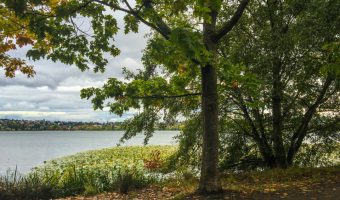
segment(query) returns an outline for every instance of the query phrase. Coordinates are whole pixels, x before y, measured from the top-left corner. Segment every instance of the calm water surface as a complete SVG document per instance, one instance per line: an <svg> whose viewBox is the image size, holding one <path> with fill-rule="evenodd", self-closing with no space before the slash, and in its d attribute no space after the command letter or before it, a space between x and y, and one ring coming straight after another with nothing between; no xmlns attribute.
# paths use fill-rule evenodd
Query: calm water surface
<svg viewBox="0 0 340 200"><path fill-rule="evenodd" d="M27 173L32 168L43 163L45 161L83 151L117 146L119 140L123 134L123 131L54 131L41 131L37 132L27 131L19 131L15 132L9 131L0 131L0 174L5 174L9 168L13 169L17 166L18 171L22 173ZM157 131L148 143L151 145L162 145L175 144L176 142L174 138L179 132L177 131ZM121 146L142 145L143 143L144 135L138 135L126 142Z"/></svg>

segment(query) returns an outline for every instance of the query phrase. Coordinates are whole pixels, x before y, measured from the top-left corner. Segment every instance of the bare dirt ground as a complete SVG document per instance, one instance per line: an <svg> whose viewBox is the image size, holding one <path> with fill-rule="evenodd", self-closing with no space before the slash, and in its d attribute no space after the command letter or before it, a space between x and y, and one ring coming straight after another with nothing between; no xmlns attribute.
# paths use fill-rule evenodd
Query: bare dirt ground
<svg viewBox="0 0 340 200"><path fill-rule="evenodd" d="M318 171L316 172L312 171L305 174L285 174L273 177L272 175L268 176L268 174L252 176L248 175L232 177L225 175L225 180L222 180L223 184L224 192L220 194L206 196L195 193L194 189L197 185L194 184L189 187L187 182L178 185L172 184L160 187L158 186L152 186L142 189L130 191L127 195L116 193L108 193L87 197L81 196L64 198L59 200L163 200L174 199L178 200L182 199L189 200L268 200L336 200L340 199L340 173L337 169L336 171Z"/></svg>

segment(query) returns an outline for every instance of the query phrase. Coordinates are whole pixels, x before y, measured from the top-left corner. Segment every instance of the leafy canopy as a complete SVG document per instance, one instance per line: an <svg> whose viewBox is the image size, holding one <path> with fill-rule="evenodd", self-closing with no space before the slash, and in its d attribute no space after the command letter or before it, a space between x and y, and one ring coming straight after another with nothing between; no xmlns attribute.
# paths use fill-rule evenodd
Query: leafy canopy
<svg viewBox="0 0 340 200"><path fill-rule="evenodd" d="M125 0L120 1L116 0L24 0L20 1L3 1L6 6L15 12L16 16L22 20L28 20L28 30L35 35L34 46L27 53L28 57L34 60L45 58L54 61L60 61L66 64L75 65L82 70L92 69L96 72L102 72L108 63L107 56L117 56L120 52L114 44L114 37L119 29L116 18L118 12L124 14L124 33L138 32L139 23L143 23L152 28L152 35L144 52L143 62L145 69L136 74L125 71L126 78L131 80L121 81L111 77L102 88L89 88L82 91L81 98L91 98L95 109L101 109L105 106L109 106L111 112L120 115L130 109L140 109L144 112L130 120L128 124L137 124L138 129L128 129L126 137L131 136L142 130L147 130L146 133L149 137L153 131L153 124L162 120L170 123L174 121L177 116L188 116L200 110L198 94L200 95L200 67L209 62L215 62L211 53L206 48L204 43L202 26L203 22L212 23L211 10L233 10L238 4L237 2L228 4L218 0L209 2L203 1L184 1L170 0L165 2L160 0L151 1L145 0L137 0L132 4ZM223 37L222 22L219 22L219 38ZM168 97L176 98L176 101L169 101ZM229 19L235 13L228 13ZM161 111L163 119L158 118ZM179 97L188 97L183 99Z"/></svg>
<svg viewBox="0 0 340 200"><path fill-rule="evenodd" d="M27 65L24 60L18 58L14 58L7 54L10 51L18 49L16 48L21 48L27 45L34 45L34 34L32 34L27 30L28 22L27 20L23 20L17 17L14 12L5 7L3 3L0 3L0 41L1 39L0 46L0 68L4 68L5 76L8 77L14 77L16 71L21 71L24 75L25 73L28 77L32 77L35 73L32 66Z"/></svg>

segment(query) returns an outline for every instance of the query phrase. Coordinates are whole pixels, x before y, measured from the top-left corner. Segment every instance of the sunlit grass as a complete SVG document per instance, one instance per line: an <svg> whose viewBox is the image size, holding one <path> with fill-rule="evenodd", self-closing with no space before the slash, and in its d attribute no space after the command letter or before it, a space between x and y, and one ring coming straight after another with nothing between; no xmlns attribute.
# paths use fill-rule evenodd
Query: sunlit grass
<svg viewBox="0 0 340 200"><path fill-rule="evenodd" d="M14 199L49 199L53 198L77 195L93 195L105 192L118 192L125 193L131 190L136 191L140 188L145 187L154 187L159 188L163 191L172 193L175 199L181 199L195 192L198 187L199 179L199 173L186 166L179 166L172 168L168 168L168 164L169 158L176 152L177 146L135 146L131 147L119 147L83 152L73 155L48 161L43 165L36 168L28 175L22 176L15 171L7 174L8 175L0 178L0 200ZM255 171L227 171L220 175L224 190L235 192L249 194L253 192L273 192L296 187L304 188L314 182L331 181L339 177L340 171L340 166L335 167L319 168L296 168Z"/></svg>
<svg viewBox="0 0 340 200"><path fill-rule="evenodd" d="M311 183L316 182L330 181L335 180L339 178L340 172L340 166L333 166L335 167L311 168L299 168L277 169L270 169L262 171L252 171L240 173L234 173L224 174L222 179L223 187L228 190L254 192L252 191L263 192L274 191L280 189L301 186L305 186Z"/></svg>
<svg viewBox="0 0 340 200"><path fill-rule="evenodd" d="M163 181L163 170L166 166L168 158L176 151L176 146L135 146L131 147L118 147L84 152L69 156L52 160L47 162L43 165L36 168L29 174L25 176L20 176L15 172L8 175L6 179L1 178L0 191L1 199L10 199L14 196L18 196L18 199L25 199L24 196L30 194L33 199L50 198L82 194L85 195L92 195L104 192L119 191L124 193L133 188L140 188L155 183L159 183Z"/></svg>
<svg viewBox="0 0 340 200"><path fill-rule="evenodd" d="M89 170L111 170L114 168L144 168L144 160L152 159L152 154L157 151L161 152L160 153L160 162L164 162L176 151L176 146L134 146L130 147L122 147L108 148L99 150L95 150L78 153L73 155L56 159L46 162L43 166L36 168L36 171L49 170L57 171L61 171L70 166L74 166L76 169Z"/></svg>

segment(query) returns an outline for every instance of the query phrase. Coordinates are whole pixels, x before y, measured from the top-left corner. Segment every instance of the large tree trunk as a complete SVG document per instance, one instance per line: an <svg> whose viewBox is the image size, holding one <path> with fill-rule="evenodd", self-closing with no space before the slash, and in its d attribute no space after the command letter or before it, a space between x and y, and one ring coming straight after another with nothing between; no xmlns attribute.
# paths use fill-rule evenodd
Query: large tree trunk
<svg viewBox="0 0 340 200"><path fill-rule="evenodd" d="M283 143L282 134L283 125L282 118L282 86L280 74L281 72L281 64L279 61L275 60L272 67L273 78L272 99L272 113L273 117L272 122L273 132L272 137L274 145L274 150L276 161L276 167L283 168L287 168L288 166L285 150Z"/></svg>
<svg viewBox="0 0 340 200"><path fill-rule="evenodd" d="M202 106L203 128L203 137L202 160L201 174L199 186L199 191L203 193L214 193L222 191L221 183L219 179L218 160L219 137L218 134L218 106L217 83L217 73L215 60L217 55L217 47L218 41L230 31L236 25L249 1L247 0L243 0L230 20L217 32L216 29L216 25L218 13L221 8L217 5L223 2L208 0L203 3L210 11L210 20L205 19L203 25L203 41L207 50L211 53L211 57L209 61L201 66L202 84Z"/></svg>
<svg viewBox="0 0 340 200"><path fill-rule="evenodd" d="M271 54L272 80L272 94L271 98L272 104L272 134L273 146L276 163L276 167L283 168L287 168L288 165L287 162L285 150L283 143L282 132L283 128L282 105L283 87L281 77L282 69L281 54L280 47L284 32L282 32L283 21L280 14L276 14L281 11L280 9L279 1L273 0L268 0L267 2L268 10L267 8L271 30Z"/></svg>
<svg viewBox="0 0 340 200"><path fill-rule="evenodd" d="M214 193L222 191L221 185L219 180L218 161L218 148L219 144L218 129L218 112L217 89L217 78L216 69L211 63L201 68L202 78L202 105L203 127L203 138L202 161L201 175L200 180L199 191L203 193Z"/></svg>
<svg viewBox="0 0 340 200"><path fill-rule="evenodd" d="M207 50L211 53L212 57L210 61L202 66L201 65L202 87L202 104L203 136L202 159L201 174L199 186L199 192L204 193L216 193L222 191L221 183L219 179L218 160L219 137L218 134L218 106L217 83L217 73L215 61L217 53L217 43L214 39L216 30L216 23L217 11L212 8L212 2L206 1L207 7L211 8L211 21L209 22L204 22L203 27L203 41Z"/></svg>
<svg viewBox="0 0 340 200"><path fill-rule="evenodd" d="M275 157L272 151L272 150L269 145L264 142L259 138L259 140L255 139L257 144L259 147L260 152L262 157L263 157L264 161L268 167L272 168L276 168L277 166Z"/></svg>

